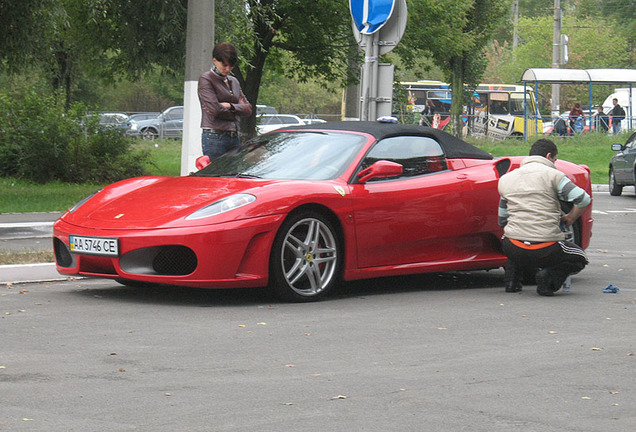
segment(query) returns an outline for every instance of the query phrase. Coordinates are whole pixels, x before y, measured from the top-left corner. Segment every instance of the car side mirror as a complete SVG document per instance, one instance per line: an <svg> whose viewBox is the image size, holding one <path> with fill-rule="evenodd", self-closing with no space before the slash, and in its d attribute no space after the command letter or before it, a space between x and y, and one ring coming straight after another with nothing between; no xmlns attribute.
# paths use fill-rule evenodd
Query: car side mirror
<svg viewBox="0 0 636 432"><path fill-rule="evenodd" d="M403 174L403 166L397 163L384 160L379 160L358 173L358 181L363 184L374 178L384 178L396 176Z"/></svg>
<svg viewBox="0 0 636 432"><path fill-rule="evenodd" d="M623 150L623 148L622 144L612 144L612 150L615 151L619 151Z"/></svg>
<svg viewBox="0 0 636 432"><path fill-rule="evenodd" d="M197 170L200 170L204 168L210 164L210 160L209 156L205 155L204 155L197 158L195 163Z"/></svg>

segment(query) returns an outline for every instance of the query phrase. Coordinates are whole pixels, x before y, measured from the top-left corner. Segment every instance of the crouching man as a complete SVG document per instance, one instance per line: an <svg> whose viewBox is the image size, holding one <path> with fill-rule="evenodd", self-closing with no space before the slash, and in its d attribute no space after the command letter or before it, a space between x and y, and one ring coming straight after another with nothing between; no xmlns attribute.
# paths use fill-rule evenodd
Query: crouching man
<svg viewBox="0 0 636 432"><path fill-rule="evenodd" d="M570 181L564 173L556 169L555 164L558 151L556 146L551 140L539 139L532 146L528 157L523 160L520 167L502 176L499 181L498 188L500 199L498 214L499 225L504 228L503 251L508 258L505 269L505 292L519 292L522 288L521 282L525 268L539 269L536 275L537 293L544 296L553 296L561 287L569 275L580 272L588 262L585 252L576 244L565 240L565 236L560 227L561 223L569 227L579 218L591 201L590 196L583 190ZM571 211L562 217L560 200L573 203Z"/></svg>

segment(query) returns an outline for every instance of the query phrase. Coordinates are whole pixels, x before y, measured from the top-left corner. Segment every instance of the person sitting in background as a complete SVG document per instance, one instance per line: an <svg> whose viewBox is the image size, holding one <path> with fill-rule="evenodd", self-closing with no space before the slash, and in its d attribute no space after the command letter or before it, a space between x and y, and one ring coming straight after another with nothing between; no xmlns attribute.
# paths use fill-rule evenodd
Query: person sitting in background
<svg viewBox="0 0 636 432"><path fill-rule="evenodd" d="M569 114L568 119L570 127L573 132L575 131L575 124L579 118L583 118L584 117L584 113L579 103L577 103L579 102L575 103Z"/></svg>

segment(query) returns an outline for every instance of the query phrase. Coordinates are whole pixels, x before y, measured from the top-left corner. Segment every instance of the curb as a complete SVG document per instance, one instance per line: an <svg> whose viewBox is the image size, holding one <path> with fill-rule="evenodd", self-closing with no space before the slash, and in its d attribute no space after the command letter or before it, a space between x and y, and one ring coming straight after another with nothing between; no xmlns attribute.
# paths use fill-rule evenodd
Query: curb
<svg viewBox="0 0 636 432"><path fill-rule="evenodd" d="M50 282L67 280L69 276L64 276L58 273L54 263L40 263L38 264L27 264L5 265L0 265L0 284L16 284L27 283Z"/></svg>

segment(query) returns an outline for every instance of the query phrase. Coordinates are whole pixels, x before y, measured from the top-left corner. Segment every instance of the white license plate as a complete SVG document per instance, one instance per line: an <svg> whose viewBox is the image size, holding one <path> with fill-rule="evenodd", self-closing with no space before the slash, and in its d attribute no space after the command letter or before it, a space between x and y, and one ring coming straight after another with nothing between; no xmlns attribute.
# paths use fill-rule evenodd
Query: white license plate
<svg viewBox="0 0 636 432"><path fill-rule="evenodd" d="M87 237L71 235L69 238L71 252L83 254L88 254L108 256L118 256L119 253L118 248L118 238Z"/></svg>

